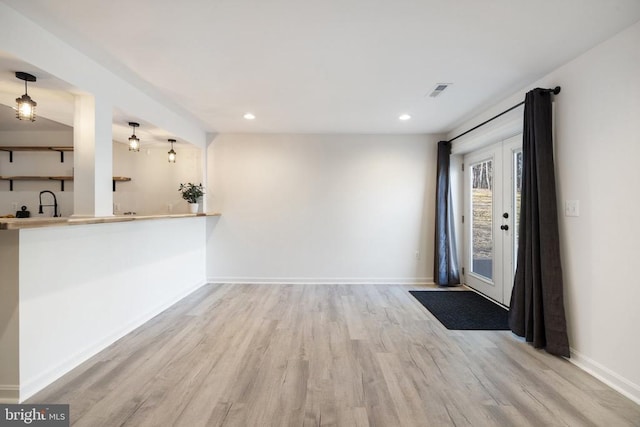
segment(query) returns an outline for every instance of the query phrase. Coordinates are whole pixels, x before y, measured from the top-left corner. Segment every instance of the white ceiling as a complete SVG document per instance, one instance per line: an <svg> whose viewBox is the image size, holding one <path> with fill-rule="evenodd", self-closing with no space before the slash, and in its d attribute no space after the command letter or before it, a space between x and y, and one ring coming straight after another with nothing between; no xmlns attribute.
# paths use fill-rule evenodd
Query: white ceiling
<svg viewBox="0 0 640 427"><path fill-rule="evenodd" d="M109 0L8 0L4 2L124 77L135 82L159 99L182 108L197 117L210 132L387 133L438 133L447 131L510 94L526 86L600 42L640 20L640 1L636 0L294 0ZM454 83L438 99L427 96L437 83ZM241 118L247 110L258 116L253 122ZM403 123L397 119L400 113L412 114L412 119Z"/></svg>

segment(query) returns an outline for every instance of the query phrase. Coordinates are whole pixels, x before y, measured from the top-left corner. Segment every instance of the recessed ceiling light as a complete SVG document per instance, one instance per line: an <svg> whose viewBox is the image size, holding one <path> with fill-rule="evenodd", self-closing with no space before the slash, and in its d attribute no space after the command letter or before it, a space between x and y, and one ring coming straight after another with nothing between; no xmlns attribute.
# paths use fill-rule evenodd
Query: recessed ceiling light
<svg viewBox="0 0 640 427"><path fill-rule="evenodd" d="M253 120L257 117L255 115L249 112L246 112L243 117L247 120Z"/></svg>
<svg viewBox="0 0 640 427"><path fill-rule="evenodd" d="M402 121L406 121L412 118L411 117L409 114L402 114L397 118Z"/></svg>

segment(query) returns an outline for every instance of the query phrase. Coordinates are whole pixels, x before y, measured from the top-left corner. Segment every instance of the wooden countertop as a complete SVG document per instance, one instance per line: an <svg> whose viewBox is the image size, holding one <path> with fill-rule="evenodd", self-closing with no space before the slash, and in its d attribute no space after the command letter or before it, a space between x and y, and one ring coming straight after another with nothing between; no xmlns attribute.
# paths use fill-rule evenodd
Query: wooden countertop
<svg viewBox="0 0 640 427"><path fill-rule="evenodd" d="M162 219L221 216L221 213L213 212L215 213L181 214L159 215L123 215L104 217L64 217L60 218L46 217L20 218L0 218L0 230L10 230L62 226L121 222Z"/></svg>

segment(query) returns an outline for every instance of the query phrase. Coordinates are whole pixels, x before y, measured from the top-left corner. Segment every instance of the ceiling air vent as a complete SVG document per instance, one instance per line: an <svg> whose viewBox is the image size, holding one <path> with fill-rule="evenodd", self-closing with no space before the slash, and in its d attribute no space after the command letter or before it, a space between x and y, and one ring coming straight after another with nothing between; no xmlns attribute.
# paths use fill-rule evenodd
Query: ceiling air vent
<svg viewBox="0 0 640 427"><path fill-rule="evenodd" d="M431 97L436 97L440 95L451 83L438 83L434 89L429 95Z"/></svg>

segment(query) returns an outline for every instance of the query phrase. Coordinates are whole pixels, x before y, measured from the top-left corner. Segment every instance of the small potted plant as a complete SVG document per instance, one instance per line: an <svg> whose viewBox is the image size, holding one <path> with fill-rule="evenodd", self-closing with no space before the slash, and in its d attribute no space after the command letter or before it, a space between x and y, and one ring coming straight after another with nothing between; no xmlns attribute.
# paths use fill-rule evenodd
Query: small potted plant
<svg viewBox="0 0 640 427"><path fill-rule="evenodd" d="M191 213L198 213L198 199L204 195L204 189L202 184L197 184L189 183L185 184L181 183L179 189L181 193L183 199L189 203Z"/></svg>

